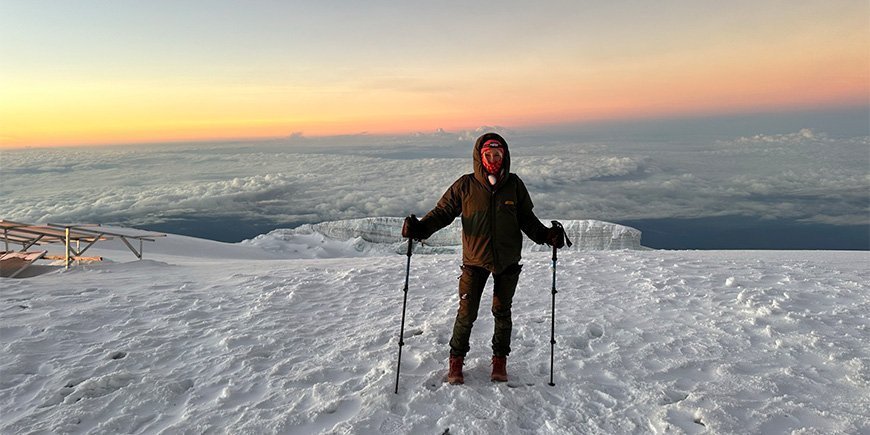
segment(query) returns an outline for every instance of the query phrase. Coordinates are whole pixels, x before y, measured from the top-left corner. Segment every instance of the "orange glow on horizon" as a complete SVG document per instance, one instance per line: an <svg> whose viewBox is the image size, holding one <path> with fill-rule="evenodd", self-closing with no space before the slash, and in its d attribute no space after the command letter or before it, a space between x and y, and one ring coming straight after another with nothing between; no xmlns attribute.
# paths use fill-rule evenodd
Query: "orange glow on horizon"
<svg viewBox="0 0 870 435"><path fill-rule="evenodd" d="M57 146L280 138L299 132L308 137L355 134L399 134L434 131L437 127L450 131L476 128L481 125L499 125L512 128L622 119L691 116L844 107L866 107L870 102L870 56L866 55L867 41L857 41L852 46L826 47L803 46L812 56L796 51L770 52L764 47L755 50L729 48L707 51L703 62L695 52L654 59L632 58L588 67L570 59L549 69L539 63L519 64L494 76L487 68L464 70L461 74L415 75L413 83L391 86L360 79L359 83L288 85L265 80L261 83L191 82L182 80L132 81L39 77L4 80L0 86L0 148L8 149L32 146Z"/></svg>
<svg viewBox="0 0 870 435"><path fill-rule="evenodd" d="M418 117L399 115L373 119L309 119L303 122L288 122L271 120L192 122L178 124L137 122L104 125L93 122L67 126L57 123L50 128L34 128L26 135L11 137L5 134L0 139L0 150L32 147L79 146L247 140L262 140L287 138L294 134L301 134L305 137L316 137L367 134L373 135L410 134L437 130L460 131L473 129L483 125L498 125L511 128L531 128L562 124L600 122L604 121L708 116L816 109L831 109L867 106L867 99L848 92L835 96L827 95L811 95L813 99L784 96L762 102L746 102L722 97L713 104L708 101L686 101L682 104L656 105L654 96L644 101L615 100L588 107L569 107L565 104L528 104L525 111L490 113L481 109L481 114L456 114L437 117ZM48 121L39 126L52 124Z"/></svg>

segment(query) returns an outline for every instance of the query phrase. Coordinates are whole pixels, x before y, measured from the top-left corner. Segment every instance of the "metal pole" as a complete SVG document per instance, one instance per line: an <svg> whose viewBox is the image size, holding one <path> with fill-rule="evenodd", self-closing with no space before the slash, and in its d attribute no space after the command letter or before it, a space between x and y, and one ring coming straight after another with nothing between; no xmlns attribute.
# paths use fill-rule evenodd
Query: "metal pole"
<svg viewBox="0 0 870 435"><path fill-rule="evenodd" d="M556 342L554 337L555 331L555 296L557 292L556 287L556 275L557 253L557 249L555 245L553 246L552 269L553 273L552 286L551 325L551 341L550 339L551 346L550 369L550 379L548 385L555 386L554 379L554 347Z"/></svg>
<svg viewBox="0 0 870 435"><path fill-rule="evenodd" d="M572 242L565 232L564 228L560 222L553 220L551 223L553 228L558 228L560 231L560 238L563 239L553 244L552 269L552 295L551 318L551 347L550 370L550 377L549 386L555 386L554 379L553 381L554 363L555 331L555 296L557 292L556 287L556 275L557 253L558 247L555 245L566 245L571 248Z"/></svg>
<svg viewBox="0 0 870 435"><path fill-rule="evenodd" d="M69 269L70 265L70 248L71 250L70 241L70 228L65 226L65 269Z"/></svg>
<svg viewBox="0 0 870 435"><path fill-rule="evenodd" d="M401 363L402 348L404 345L403 337L404 331L405 318L407 299L409 279L410 261L412 253L413 239L409 237L408 242L407 254L406 273L403 291L404 294L403 299L403 303L399 341L399 347L397 368L396 375L395 394L398 394L399 378Z"/></svg>

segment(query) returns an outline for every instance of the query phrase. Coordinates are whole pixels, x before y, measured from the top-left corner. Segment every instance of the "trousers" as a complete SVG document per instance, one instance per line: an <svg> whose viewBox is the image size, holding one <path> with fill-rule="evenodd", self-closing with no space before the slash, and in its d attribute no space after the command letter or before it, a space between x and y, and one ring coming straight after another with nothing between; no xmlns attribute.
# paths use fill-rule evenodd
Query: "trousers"
<svg viewBox="0 0 870 435"><path fill-rule="evenodd" d="M465 356L470 349L470 337L474 322L477 318L483 291L491 272L484 268L473 266L463 265L459 285L459 305L450 342L450 354L454 356ZM493 276L494 286L493 285L492 313L494 317L494 330L492 340L492 348L493 356L507 356L510 352L510 347L512 328L511 307L522 266L518 264L514 264L501 273Z"/></svg>

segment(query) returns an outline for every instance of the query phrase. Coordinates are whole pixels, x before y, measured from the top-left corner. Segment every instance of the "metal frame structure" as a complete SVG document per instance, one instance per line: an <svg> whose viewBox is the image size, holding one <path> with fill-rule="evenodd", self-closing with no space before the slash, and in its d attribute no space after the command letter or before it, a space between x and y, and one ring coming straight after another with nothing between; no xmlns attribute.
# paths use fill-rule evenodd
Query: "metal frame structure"
<svg viewBox="0 0 870 435"><path fill-rule="evenodd" d="M142 259L144 250L143 241L155 242L157 237L165 237L167 234L144 232L135 229L136 233L127 233L119 231L108 231L98 225L76 224L55 224L33 225L0 219L0 227L2 231L5 251L10 252L10 243L22 245L20 252L24 252L33 246L54 243L62 243L65 249L64 260L65 267L69 268L73 260L80 256L98 241L118 238L129 248L138 259ZM138 251L130 242L131 240L140 242ZM84 248L79 247L85 242Z"/></svg>

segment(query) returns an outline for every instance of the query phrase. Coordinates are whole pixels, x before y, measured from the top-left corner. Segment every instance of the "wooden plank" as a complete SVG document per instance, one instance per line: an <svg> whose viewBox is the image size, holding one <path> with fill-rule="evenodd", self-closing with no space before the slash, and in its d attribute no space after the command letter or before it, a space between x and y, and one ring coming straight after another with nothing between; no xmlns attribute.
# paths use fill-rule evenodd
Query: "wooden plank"
<svg viewBox="0 0 870 435"><path fill-rule="evenodd" d="M77 261L96 262L103 261L103 257L99 256L73 256L70 260ZM66 256L60 255L47 255L42 258L49 260L64 260Z"/></svg>
<svg viewBox="0 0 870 435"><path fill-rule="evenodd" d="M0 219L0 229L7 228L13 228L23 226L29 226L26 224L9 221L8 220Z"/></svg>
<svg viewBox="0 0 870 435"><path fill-rule="evenodd" d="M28 237L32 239L40 235L63 241L65 237L65 232L54 228L41 226L26 226L22 227L17 227L7 230L8 234L13 234L22 237ZM91 234L76 232L71 232L70 236L71 240L76 240L91 241L95 239L95 235ZM101 240L107 240L110 238L104 238Z"/></svg>
<svg viewBox="0 0 870 435"><path fill-rule="evenodd" d="M69 226L70 230L81 232L104 235L119 237L124 237L134 239L139 239L149 241L155 241L149 239L160 237L166 237L166 234L160 233L156 233L133 229L129 232L113 231L107 231L98 226L99 229L82 228L81 226ZM57 224L47 224L57 228L61 228L65 226Z"/></svg>
<svg viewBox="0 0 870 435"><path fill-rule="evenodd" d="M5 236L0 236L0 239L6 239L13 243L21 244L22 243L31 242L34 238L29 237L25 237L14 235L10 233ZM36 244L43 244L48 243L52 241L58 241L52 238L44 238Z"/></svg>
<svg viewBox="0 0 870 435"><path fill-rule="evenodd" d="M25 270L34 262L42 258L46 255L47 251L40 251L38 252L7 252L0 256L0 276L4 277L13 278Z"/></svg>
<svg viewBox="0 0 870 435"><path fill-rule="evenodd" d="M26 261L34 261L40 258L45 255L46 251L42 251L38 252L7 252L0 256L0 261L12 260L13 259L18 259Z"/></svg>

